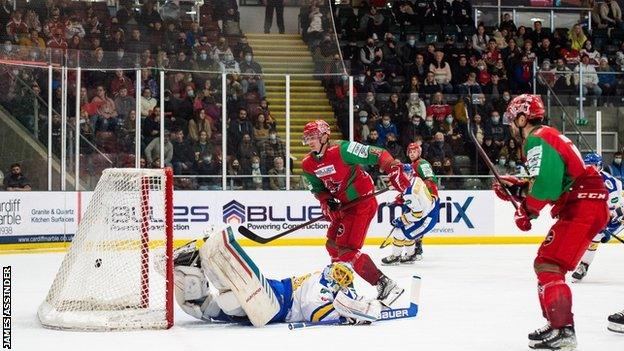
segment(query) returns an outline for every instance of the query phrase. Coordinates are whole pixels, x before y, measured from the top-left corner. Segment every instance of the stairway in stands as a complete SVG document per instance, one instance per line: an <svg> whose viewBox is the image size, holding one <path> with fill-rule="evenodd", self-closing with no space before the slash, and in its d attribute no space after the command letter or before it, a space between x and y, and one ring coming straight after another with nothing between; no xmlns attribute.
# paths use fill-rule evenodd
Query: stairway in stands
<svg viewBox="0 0 624 351"><path fill-rule="evenodd" d="M281 76L266 76L264 80L270 109L278 124L278 133L285 142L285 124L286 102L285 80L284 73L291 74L290 114L291 118L291 153L296 159L294 163L294 174L301 174L300 163L309 149L301 143L302 129L308 121L316 119L323 119L332 125L334 121L334 113L320 81L313 77L314 65L312 55L299 34L260 34L246 33L249 44L253 49L255 60L260 63L265 74L281 74Z"/></svg>

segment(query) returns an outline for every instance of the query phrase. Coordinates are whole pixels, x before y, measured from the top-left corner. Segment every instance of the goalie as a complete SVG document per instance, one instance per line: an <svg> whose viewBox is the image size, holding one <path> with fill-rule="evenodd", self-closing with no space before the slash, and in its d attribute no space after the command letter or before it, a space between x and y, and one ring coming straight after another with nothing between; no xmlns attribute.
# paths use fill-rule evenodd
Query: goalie
<svg viewBox="0 0 624 351"><path fill-rule="evenodd" d="M175 299L186 313L201 320L213 322L250 322L255 326L262 326L268 323L293 322L314 322L342 318L352 324L370 323L380 318L382 306L378 300L368 300L358 297L353 287L353 271L347 263L335 262L325 267L323 271L280 280L266 279L253 262L236 241L229 228L220 233L211 236L204 246L198 249L194 245L187 245L174 252L174 269Z"/></svg>

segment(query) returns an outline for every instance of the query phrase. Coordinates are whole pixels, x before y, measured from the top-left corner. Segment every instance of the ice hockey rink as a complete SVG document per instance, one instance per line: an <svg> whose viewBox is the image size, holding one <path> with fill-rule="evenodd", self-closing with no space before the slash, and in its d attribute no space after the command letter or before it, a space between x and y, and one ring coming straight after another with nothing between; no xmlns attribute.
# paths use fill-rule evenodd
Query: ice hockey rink
<svg viewBox="0 0 624 351"><path fill-rule="evenodd" d="M209 324L196 320L176 309L174 326L171 330L120 332L70 332L45 329L39 324L36 313L50 286L63 257L63 253L0 255L2 266L12 266L12 350L224 350L446 350L528 350L526 333L546 324L539 311L532 263L538 245L425 245L424 260L412 266L383 267L384 271L408 288L411 275L422 276L422 289L418 317L411 319L379 322L368 326L323 326L290 331L285 324L257 328L219 324ZM579 284L572 284L579 350L624 350L624 336L606 331L606 316L624 308L624 273L622 269L624 245L618 243L601 246L585 280ZM247 251L269 278L282 278L319 269L328 261L323 247L246 247ZM356 280L356 288L366 296L375 296L374 289L361 280ZM386 253L373 246L366 246L365 250L377 261ZM408 304L405 293L393 308Z"/></svg>

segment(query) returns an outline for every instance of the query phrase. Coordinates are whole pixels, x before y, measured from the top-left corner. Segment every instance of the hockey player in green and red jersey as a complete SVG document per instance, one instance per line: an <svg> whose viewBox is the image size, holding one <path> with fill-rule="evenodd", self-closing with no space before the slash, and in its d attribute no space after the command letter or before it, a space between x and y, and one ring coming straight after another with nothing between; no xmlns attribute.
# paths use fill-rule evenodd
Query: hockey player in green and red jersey
<svg viewBox="0 0 624 351"><path fill-rule="evenodd" d="M439 200L438 196L437 179L429 162L421 158L422 148L418 143L410 143L407 148L407 154L411 162L410 166L412 178L408 190L397 198L397 202L403 205L404 212L400 217L393 220L392 225L400 231L393 230L392 254L382 259L382 265L412 264L417 261L422 259L422 237L430 231L437 224L439 216Z"/></svg>
<svg viewBox="0 0 624 351"><path fill-rule="evenodd" d="M521 179L509 176L502 179L506 186L522 189L521 196L512 198L499 183L495 183L494 190L501 199L515 202L519 205L515 215L515 222L519 229L526 231L531 230L531 219L536 218L545 205L552 204L551 216L557 220L548 233L538 251L534 266L538 281L538 294L542 312L549 324L529 335L529 346L534 349L559 350L574 350L577 344L574 327L571 290L565 282L565 274L575 268L594 237L605 227L609 218L607 202L608 193L601 176L593 167L586 167L578 150L571 141L555 129L541 124L545 112L543 102L538 95L523 94L513 99L507 108L506 117L514 135L522 142L528 179Z"/></svg>
<svg viewBox="0 0 624 351"><path fill-rule="evenodd" d="M376 213L378 205L374 196L364 200L345 210L341 210L341 206L374 192L374 183L370 175L364 171L360 165L378 165L380 170L388 174L389 180L396 190L402 193L409 185L408 176L404 173L402 164L391 156L389 152L379 147L364 145L356 142L340 141L330 144L330 127L324 120L316 120L306 124L303 133L303 142L310 147L311 152L302 160L303 176L307 181L312 192L319 201L323 212L330 222L327 234L326 247L332 262L349 262L353 267L354 271L370 284L377 287L379 300L388 307L405 291L379 270L369 256L361 251L369 226Z"/></svg>

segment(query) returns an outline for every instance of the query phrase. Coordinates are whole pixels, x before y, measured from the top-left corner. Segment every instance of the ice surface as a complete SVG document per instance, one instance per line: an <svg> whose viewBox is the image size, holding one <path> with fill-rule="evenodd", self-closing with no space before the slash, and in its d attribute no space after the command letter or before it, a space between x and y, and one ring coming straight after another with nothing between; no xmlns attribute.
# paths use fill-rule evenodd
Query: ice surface
<svg viewBox="0 0 624 351"><path fill-rule="evenodd" d="M111 332L104 333L55 331L41 328L35 313L46 295L64 254L0 255L2 266L12 265L13 303L13 350L147 350L151 351L162 350L297 350L493 350L528 350L526 334L545 324L539 310L532 264L537 245L439 246L425 246L424 260L412 266L382 267L383 271L406 287L413 273L423 278L419 316L414 319L381 322L370 326L336 326L309 328L291 331L284 325L274 325L258 329L251 327L211 325L195 320L176 308L175 327L166 331ZM624 246L619 244L601 246L585 280L579 284L572 284L579 350L586 351L595 350L606 351L624 350L624 336L606 331L606 316L624 308ZM246 249L268 278L281 278L320 269L327 261L327 255L323 247L254 247ZM358 279L355 286L366 295L374 297L374 289ZM389 251L382 251L375 247L365 247L376 262ZM408 303L406 295L397 305Z"/></svg>

